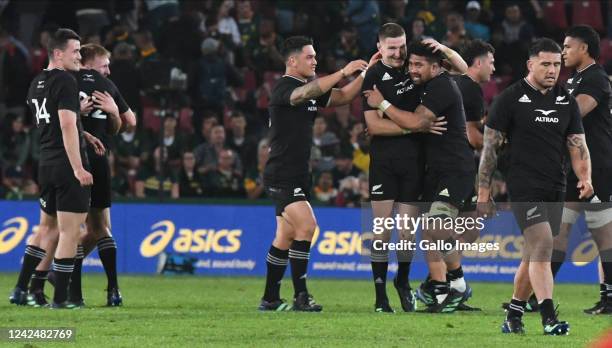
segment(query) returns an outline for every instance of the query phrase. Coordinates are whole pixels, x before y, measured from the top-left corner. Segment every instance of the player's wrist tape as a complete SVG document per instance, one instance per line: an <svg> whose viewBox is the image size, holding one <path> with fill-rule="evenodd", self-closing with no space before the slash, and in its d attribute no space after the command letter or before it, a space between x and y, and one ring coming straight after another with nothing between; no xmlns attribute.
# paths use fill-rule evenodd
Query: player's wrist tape
<svg viewBox="0 0 612 348"><path fill-rule="evenodd" d="M411 133L411 130L409 129L403 129L402 132L403 136L404 135Z"/></svg>
<svg viewBox="0 0 612 348"><path fill-rule="evenodd" d="M386 100L384 100L378 105L378 109L382 112L384 113L391 105L391 103Z"/></svg>
<svg viewBox="0 0 612 348"><path fill-rule="evenodd" d="M343 67L340 71L343 78L345 78L347 76L344 70L344 69Z"/></svg>
<svg viewBox="0 0 612 348"><path fill-rule="evenodd" d="M363 70L360 74L361 77L365 79L366 71L367 73L367 68Z"/></svg>

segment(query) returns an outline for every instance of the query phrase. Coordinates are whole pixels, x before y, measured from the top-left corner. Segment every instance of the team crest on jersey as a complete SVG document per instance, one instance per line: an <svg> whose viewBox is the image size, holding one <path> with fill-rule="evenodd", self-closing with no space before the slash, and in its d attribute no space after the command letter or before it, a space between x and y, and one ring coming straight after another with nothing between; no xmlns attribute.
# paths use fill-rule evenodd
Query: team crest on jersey
<svg viewBox="0 0 612 348"><path fill-rule="evenodd" d="M562 95L564 96L558 96L557 95L555 104L560 105L568 105L569 103L569 101L566 96Z"/></svg>

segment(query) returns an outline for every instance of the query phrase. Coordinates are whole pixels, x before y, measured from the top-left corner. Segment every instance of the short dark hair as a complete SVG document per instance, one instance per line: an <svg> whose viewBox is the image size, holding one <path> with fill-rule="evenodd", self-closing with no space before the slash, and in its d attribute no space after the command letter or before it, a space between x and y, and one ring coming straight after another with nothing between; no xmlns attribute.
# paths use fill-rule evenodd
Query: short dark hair
<svg viewBox="0 0 612 348"><path fill-rule="evenodd" d="M487 55L489 53L494 54L495 50L492 45L484 41L479 39L474 39L476 40L469 41L463 49L462 56L466 62L468 66L472 66L476 59L476 58Z"/></svg>
<svg viewBox="0 0 612 348"><path fill-rule="evenodd" d="M51 35L48 41L47 48L48 53L51 58L55 49L64 50L69 40L74 40L81 41L80 36L74 31L70 29L66 28L59 28Z"/></svg>
<svg viewBox="0 0 612 348"><path fill-rule="evenodd" d="M89 43L81 46L80 51L81 57L81 62L84 64L95 59L96 57L101 56L105 56L110 57L111 53L104 47L100 45L96 44Z"/></svg>
<svg viewBox="0 0 612 348"><path fill-rule="evenodd" d="M599 35L591 26L585 25L578 25L572 27L566 32L566 36L578 39L584 43L588 46L588 53L590 57L594 59L598 59L600 54L600 39Z"/></svg>
<svg viewBox="0 0 612 348"><path fill-rule="evenodd" d="M442 57L439 51L434 53L432 49L427 45L418 40L413 40L410 44L408 48L408 56L413 54L419 56L425 57L429 63L437 63L441 65Z"/></svg>
<svg viewBox="0 0 612 348"><path fill-rule="evenodd" d="M549 38L540 38L533 42L529 49L529 57L538 56L540 52L559 53L561 55L562 51L559 45L553 40Z"/></svg>
<svg viewBox="0 0 612 348"><path fill-rule="evenodd" d="M384 24L380 27L378 34L378 38L380 42L387 38L396 38L405 35L405 32L403 28L399 24L391 22Z"/></svg>
<svg viewBox="0 0 612 348"><path fill-rule="evenodd" d="M303 47L309 45L313 45L313 41L311 38L304 36L294 36L287 38L284 42L281 53L286 61L292 54L302 51Z"/></svg>

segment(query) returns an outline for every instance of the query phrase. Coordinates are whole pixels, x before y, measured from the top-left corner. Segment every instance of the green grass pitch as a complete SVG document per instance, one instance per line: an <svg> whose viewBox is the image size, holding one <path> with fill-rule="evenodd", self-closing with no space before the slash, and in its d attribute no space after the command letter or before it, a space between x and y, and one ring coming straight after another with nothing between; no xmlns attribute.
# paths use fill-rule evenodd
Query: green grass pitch
<svg viewBox="0 0 612 348"><path fill-rule="evenodd" d="M487 283L472 283L474 295L469 304L483 308L483 312L444 314L437 315L413 313L377 314L373 312L373 285L368 281L312 279L309 283L309 289L324 307L323 313L261 313L256 310L263 287L263 278L237 278L134 276L120 276L120 282L125 304L123 308L105 308L105 278L100 275L85 275L83 282L87 309L64 311L13 306L8 304L8 294L16 279L16 274L2 273L0 277L1 288L7 295L0 303L0 328L15 327L73 327L77 330L75 343L55 342L12 343L0 341L1 347L202 347L214 346L237 347L336 347L500 347L585 347L612 326L611 316L589 316L581 312L583 308L590 307L596 298L597 285L560 285L555 288L555 301L560 304L561 319L569 321L571 325L570 335L562 337L543 337L539 314L525 314L527 334L522 336L500 334L500 326L505 316L499 305L511 295L511 284ZM290 278L285 278L282 291L283 297L290 298L292 294ZM391 303L396 310L400 309L395 290L388 284ZM47 284L47 291L50 296L52 288Z"/></svg>

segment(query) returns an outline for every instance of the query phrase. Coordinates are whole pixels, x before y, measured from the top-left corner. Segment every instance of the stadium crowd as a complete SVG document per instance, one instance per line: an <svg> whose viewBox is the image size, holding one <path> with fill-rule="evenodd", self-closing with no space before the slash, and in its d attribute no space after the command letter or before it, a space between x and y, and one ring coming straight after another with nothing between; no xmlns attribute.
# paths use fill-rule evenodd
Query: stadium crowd
<svg viewBox="0 0 612 348"><path fill-rule="evenodd" d="M8 1L0 3L0 198L17 199L37 196L36 172L39 153L36 127L24 104L29 83L47 64L46 39L57 27L76 28L85 43L99 43L112 52L111 77L138 118L138 126L115 137L109 151L114 197L182 198L205 197L261 199L265 197L262 174L268 155L268 107L271 88L286 68L280 53L283 37L300 34L313 37L317 51L317 75L334 72L352 60L369 57L376 49L377 31L381 23L395 22L403 26L411 39L431 37L460 52L466 40L479 37L495 46L496 75L483 89L487 104L507 85L524 76L528 44L537 37L546 36L562 42L565 29L574 24L589 24L602 36L601 62L612 75L612 5L607 1L528 1L368 0L298 1L268 0L180 1L176 0L54 1ZM314 122L311 164L313 175L312 195L314 202L339 206L357 206L368 197L369 140L364 125L361 98L356 98L350 106L321 109ZM497 200L504 200L506 189L499 174L494 184Z"/></svg>

